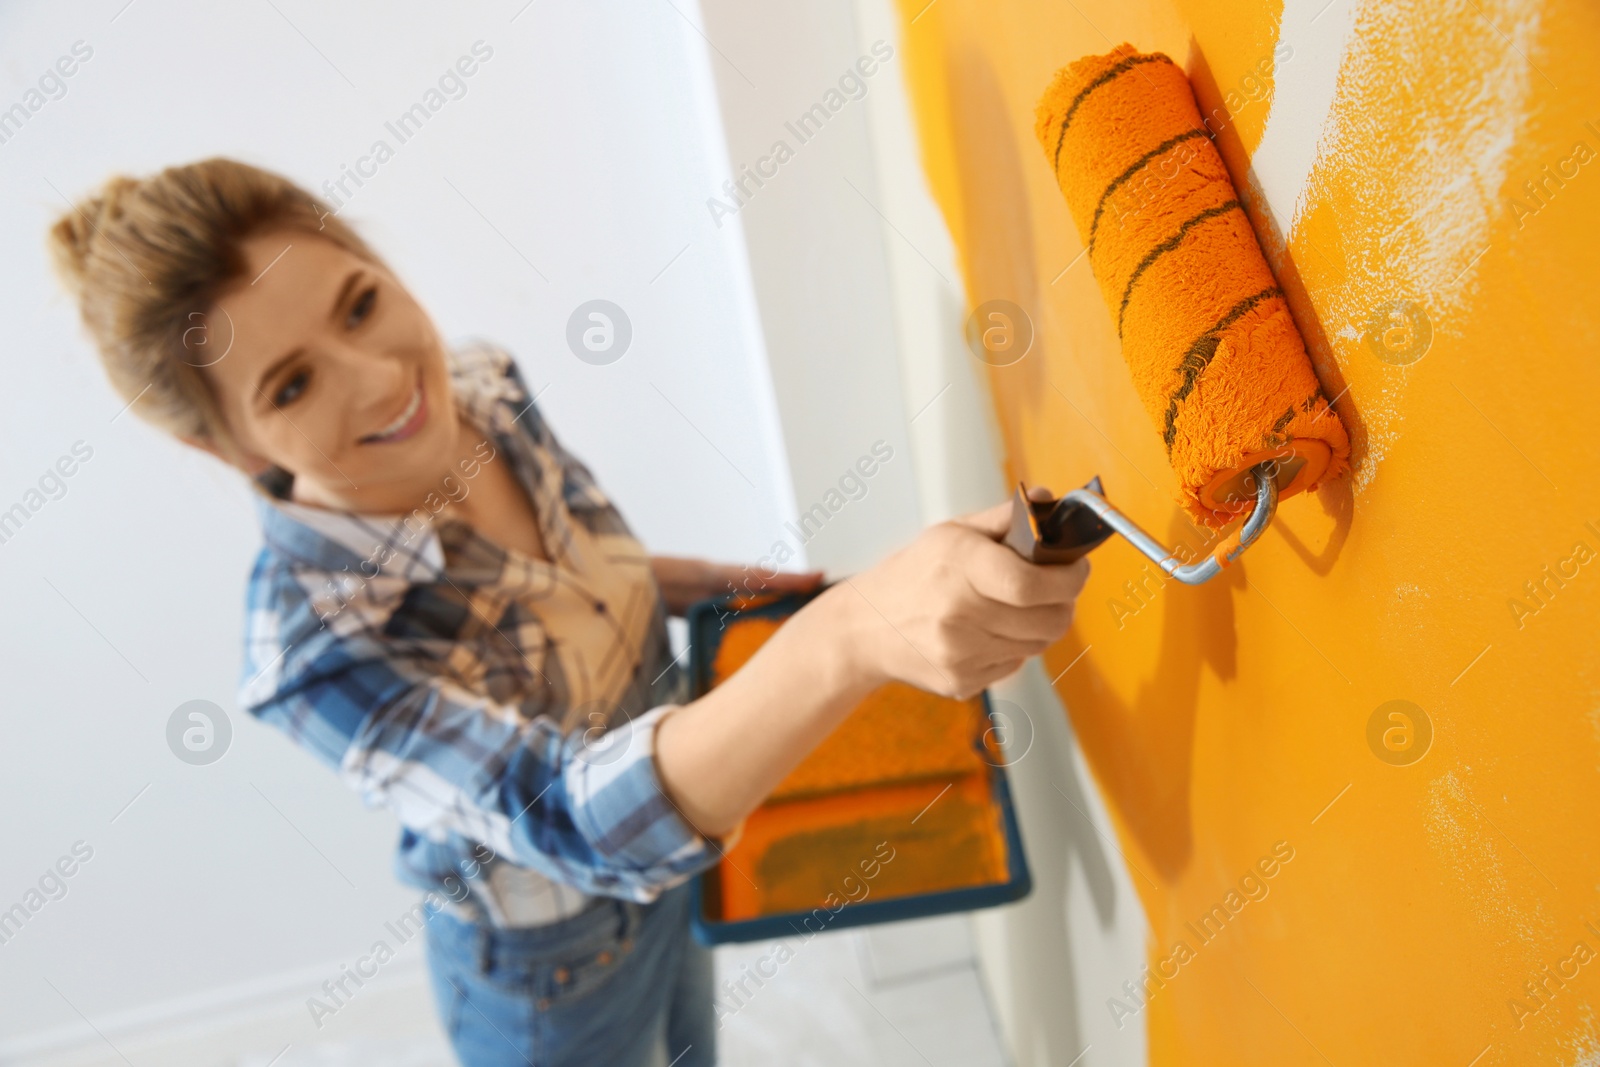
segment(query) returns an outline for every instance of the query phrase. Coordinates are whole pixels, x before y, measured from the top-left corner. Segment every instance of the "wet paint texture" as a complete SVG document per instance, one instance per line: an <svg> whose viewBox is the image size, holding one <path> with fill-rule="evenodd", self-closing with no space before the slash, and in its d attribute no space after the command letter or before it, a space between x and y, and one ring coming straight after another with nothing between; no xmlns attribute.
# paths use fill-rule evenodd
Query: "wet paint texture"
<svg viewBox="0 0 1600 1067"><path fill-rule="evenodd" d="M980 700L951 700L899 683L889 683L870 694L829 737L791 772L762 806L745 819L740 836L718 868L722 920L736 920L840 906L842 900L885 899L1002 882L1008 878L1008 855L990 777L1001 756ZM735 673L783 623L781 618L755 616L728 623L710 667L713 686ZM893 861L874 866L870 885L861 878L860 864L883 855L880 846L886 847Z"/></svg>
<svg viewBox="0 0 1600 1067"><path fill-rule="evenodd" d="M972 742L986 729L981 702L944 699L902 683L889 683L872 692L771 794L772 800L783 800L876 783L938 777L947 781L962 774L984 772L987 766ZM737 670L782 623L780 618L754 617L732 623L725 630L712 665L711 684L716 685Z"/></svg>
<svg viewBox="0 0 1600 1067"><path fill-rule="evenodd" d="M1254 99L1241 93L1216 142L1307 346L1317 377L1351 434L1351 474L1284 503L1271 531L1228 574L1201 588L1174 587L1116 539L1101 548L1072 633L1045 657L1117 827L1150 923L1150 982L1136 1004L1119 974L1080 992L1081 1006L1147 1029L1154 1064L1549 1063L1591 1062L1600 1050L1600 970L1576 946L1600 954L1600 656L1600 451L1589 430L1600 385L1600 88L1600 15L1581 3L1366 4L1165 3L908 0L901 5L907 67L926 174L960 252L970 305L1007 298L1033 317L1035 349L1010 367L987 367L1011 478L1066 488L1100 473L1110 496L1157 535L1204 550L1209 540L1172 503L1179 484L1132 380L1076 225L1034 136L1034 106L1061 66L1124 41L1174 57L1191 77L1204 121L1265 57L1278 57ZM1426 752L1405 749L1421 724L1368 720L1389 700L1413 701L1432 727ZM1265 878L1262 857L1293 855ZM1343 42L1322 69L1317 46ZM1253 171L1258 148L1274 169Z"/></svg>
<svg viewBox="0 0 1600 1067"><path fill-rule="evenodd" d="M882 844L894 855L866 888L875 901L1006 881L1007 849L998 828L1000 815L986 774L969 774L953 780L923 780L849 791L764 806L747 819L740 839L720 868L724 919L733 920L831 907L854 894L861 860L873 857Z"/></svg>
<svg viewBox="0 0 1600 1067"><path fill-rule="evenodd" d="M1112 317L1132 381L1157 430L1181 487L1180 503L1199 521L1217 527L1248 506L1254 495L1237 480L1262 461L1283 467L1279 494L1284 499L1342 474L1348 457L1348 437L1316 378L1282 292L1269 270L1223 161L1203 124L1186 76L1167 55L1138 53L1126 44L1106 54L1084 57L1058 73L1037 105L1035 135L1061 187Z"/></svg>

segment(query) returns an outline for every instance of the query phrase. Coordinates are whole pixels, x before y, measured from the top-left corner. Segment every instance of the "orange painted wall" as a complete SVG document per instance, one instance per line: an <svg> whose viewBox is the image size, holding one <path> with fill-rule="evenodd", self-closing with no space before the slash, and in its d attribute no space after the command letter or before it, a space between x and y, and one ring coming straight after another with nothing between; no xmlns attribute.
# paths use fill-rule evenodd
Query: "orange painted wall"
<svg viewBox="0 0 1600 1067"><path fill-rule="evenodd" d="M1287 60L1258 85L1245 79L1278 42L1282 5L1264 0L901 0L905 56L927 175L962 257L969 304L1007 298L1034 318L1035 348L1016 365L987 368L1011 476L1064 490L1100 473L1111 496L1159 536L1193 536L1177 509L1161 446L1127 379L1110 320L1032 127L1034 104L1058 67L1124 41L1170 54L1189 70L1204 110L1236 105L1220 143L1318 366L1356 445L1352 477L1284 504L1270 533L1226 576L1196 589L1149 581L1142 558L1117 539L1098 551L1074 631L1045 659L1118 830L1151 926L1147 960L1169 976L1128 1022L1146 1027L1153 1064L1571 1064L1600 1058L1600 504L1600 299L1600 12L1588 2L1359 5L1315 25L1352 24L1327 115L1280 112L1291 80L1315 76L1311 58ZM1322 146L1301 188L1266 194L1251 171L1269 116L1309 127ZM1399 734L1369 738L1369 720L1389 700L1414 702L1432 726L1426 753ZM1407 300L1428 317L1432 345L1409 366L1393 362L1407 332L1380 309ZM1274 847L1293 856L1247 896L1227 897ZM1111 1011L1123 977L1081 990L1085 1011ZM1229 921L1207 942L1189 926L1220 903ZM1536 201L1525 186L1557 173Z"/></svg>

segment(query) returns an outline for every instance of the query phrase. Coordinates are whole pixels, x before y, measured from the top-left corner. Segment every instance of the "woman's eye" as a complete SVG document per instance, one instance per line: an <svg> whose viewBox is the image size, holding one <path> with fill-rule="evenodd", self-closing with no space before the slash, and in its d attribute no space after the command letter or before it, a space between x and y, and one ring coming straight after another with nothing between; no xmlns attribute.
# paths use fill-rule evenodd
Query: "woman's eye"
<svg viewBox="0 0 1600 1067"><path fill-rule="evenodd" d="M281 407L290 404L304 392L309 380L309 375L303 371L295 373L278 391L274 398L274 403Z"/></svg>
<svg viewBox="0 0 1600 1067"><path fill-rule="evenodd" d="M367 317L371 312L376 300L376 287L369 287L358 298L352 306L347 320L351 326L357 325Z"/></svg>

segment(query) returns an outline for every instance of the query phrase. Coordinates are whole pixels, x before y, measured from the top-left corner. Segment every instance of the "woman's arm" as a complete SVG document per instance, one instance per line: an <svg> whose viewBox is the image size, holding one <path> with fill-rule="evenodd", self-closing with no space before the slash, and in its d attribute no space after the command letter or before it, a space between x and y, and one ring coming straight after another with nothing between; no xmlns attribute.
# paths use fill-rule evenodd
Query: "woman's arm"
<svg viewBox="0 0 1600 1067"><path fill-rule="evenodd" d="M793 616L739 670L705 696L666 715L655 729L655 762L662 786L686 820L707 836L722 836L734 829L865 696L884 682L900 680L940 694L965 698L1009 674L1064 634L1089 570L1087 559L1067 566L1038 566L997 542L1008 526L1010 503L930 527L916 541L868 571L830 587Z"/></svg>
<svg viewBox="0 0 1600 1067"><path fill-rule="evenodd" d="M650 559L651 568L670 615L683 616L687 608L695 602L732 592L743 594L763 592L784 593L809 592L820 584L824 576L822 571L764 573L764 569L728 564L717 564L699 559L652 555Z"/></svg>
<svg viewBox="0 0 1600 1067"><path fill-rule="evenodd" d="M705 838L726 836L873 689L892 678L952 696L968 696L1007 674L1065 632L1088 566L1036 567L994 541L1005 530L1009 504L935 526L878 566L829 588L789 620L730 679L690 705L658 707L598 735L565 735L540 710L542 693L531 693L528 708L507 707L453 683L361 624L325 626L300 578L283 566L259 567L252 581L241 706L316 754L370 805L388 805L404 825L434 839L451 832L489 845L509 860L586 891L644 900L716 862L719 852Z"/></svg>
<svg viewBox="0 0 1600 1067"><path fill-rule="evenodd" d="M281 587L297 641L276 654L268 640L246 647L256 654L279 656L259 690L247 685L240 701L253 716L277 727L328 765L370 806L386 806L410 829L437 842L452 833L487 845L511 862L587 892L647 900L716 862L719 853L664 800L653 756L653 731L670 707L652 708L596 736L563 733L555 720L540 713L541 693L531 694L526 708L501 704L435 674L387 642L356 631L340 635L308 626L297 585Z"/></svg>

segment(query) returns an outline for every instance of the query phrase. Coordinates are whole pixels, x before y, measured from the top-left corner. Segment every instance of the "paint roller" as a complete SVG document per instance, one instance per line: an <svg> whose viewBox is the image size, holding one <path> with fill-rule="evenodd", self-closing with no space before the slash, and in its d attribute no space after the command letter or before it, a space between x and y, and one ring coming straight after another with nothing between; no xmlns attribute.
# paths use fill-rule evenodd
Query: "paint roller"
<svg viewBox="0 0 1600 1067"><path fill-rule="evenodd" d="M1256 539L1270 522L1279 500L1314 488L1344 471L1350 451L1346 431L1318 382L1284 297L1266 262L1230 177L1206 129L1184 72L1164 53L1140 54L1127 43L1104 55L1086 57L1059 71L1037 106L1035 131L1076 225L1105 299L1138 395L1159 433L1180 486L1180 504L1200 524L1218 529L1243 516L1244 521L1205 558L1186 564L1107 502L1098 477L1057 501L1031 501L1020 486L1007 543L1035 563L1071 562L1118 531L1174 578L1194 585L1216 575Z"/></svg>

